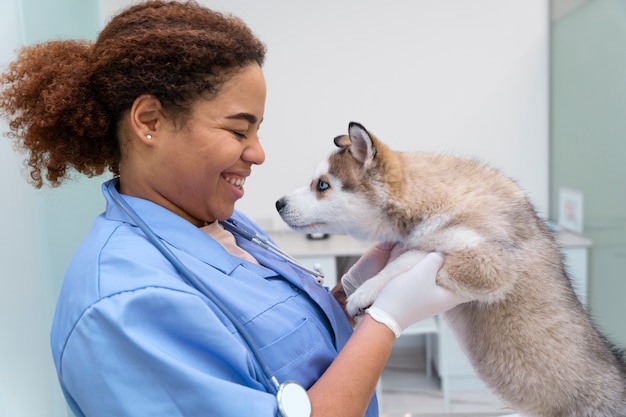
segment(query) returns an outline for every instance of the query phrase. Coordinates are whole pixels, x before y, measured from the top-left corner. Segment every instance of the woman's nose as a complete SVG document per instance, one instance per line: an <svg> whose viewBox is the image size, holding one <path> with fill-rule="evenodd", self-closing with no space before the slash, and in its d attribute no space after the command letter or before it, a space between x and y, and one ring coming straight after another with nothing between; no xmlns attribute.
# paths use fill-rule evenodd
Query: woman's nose
<svg viewBox="0 0 626 417"><path fill-rule="evenodd" d="M254 164L258 165L262 164L265 160L265 153L263 148L258 138L254 138L249 141L248 145L244 151L242 157L245 161Z"/></svg>

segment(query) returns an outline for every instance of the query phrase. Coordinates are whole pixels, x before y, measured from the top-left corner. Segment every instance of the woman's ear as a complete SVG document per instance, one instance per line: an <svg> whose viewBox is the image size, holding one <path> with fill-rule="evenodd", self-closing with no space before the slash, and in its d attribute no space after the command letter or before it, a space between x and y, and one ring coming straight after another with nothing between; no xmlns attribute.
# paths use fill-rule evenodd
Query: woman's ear
<svg viewBox="0 0 626 417"><path fill-rule="evenodd" d="M162 104L154 95L144 94L135 99L131 108L129 118L131 129L137 138L146 143L151 143L152 138L155 137L158 128L162 117Z"/></svg>

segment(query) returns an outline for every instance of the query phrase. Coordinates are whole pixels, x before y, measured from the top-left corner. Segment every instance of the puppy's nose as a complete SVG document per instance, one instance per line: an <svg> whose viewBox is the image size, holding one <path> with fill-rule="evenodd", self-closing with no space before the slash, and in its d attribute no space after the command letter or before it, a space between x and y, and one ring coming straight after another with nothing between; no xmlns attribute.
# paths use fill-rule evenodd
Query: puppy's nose
<svg viewBox="0 0 626 417"><path fill-rule="evenodd" d="M276 201L275 205L278 212L279 212L286 206L287 202L285 197L282 198Z"/></svg>

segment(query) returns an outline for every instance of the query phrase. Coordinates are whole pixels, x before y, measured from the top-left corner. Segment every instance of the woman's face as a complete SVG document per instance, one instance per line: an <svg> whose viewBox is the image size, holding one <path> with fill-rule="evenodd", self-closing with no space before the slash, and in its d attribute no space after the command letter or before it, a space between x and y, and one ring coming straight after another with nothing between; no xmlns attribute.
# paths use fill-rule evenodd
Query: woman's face
<svg viewBox="0 0 626 417"><path fill-rule="evenodd" d="M184 126L177 126L171 122L165 122L159 130L156 164L151 164L155 174L150 180L153 195L151 199L200 226L208 222L226 219L232 215L235 202L244 196L244 181L251 173L251 166L264 163L265 154L259 140L258 129L263 119L266 95L266 86L261 67L255 64L246 67L225 83L214 98L199 101L194 104Z"/></svg>

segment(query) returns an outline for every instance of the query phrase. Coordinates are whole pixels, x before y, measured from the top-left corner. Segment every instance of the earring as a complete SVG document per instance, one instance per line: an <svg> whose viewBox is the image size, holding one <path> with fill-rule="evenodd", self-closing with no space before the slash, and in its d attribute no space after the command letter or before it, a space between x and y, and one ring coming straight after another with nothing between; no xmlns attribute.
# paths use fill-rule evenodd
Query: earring
<svg viewBox="0 0 626 417"><path fill-rule="evenodd" d="M148 139L152 139L152 135L151 134L147 134L146 137Z"/></svg>

